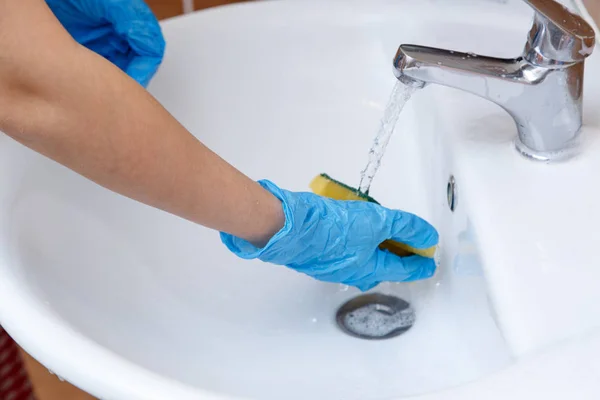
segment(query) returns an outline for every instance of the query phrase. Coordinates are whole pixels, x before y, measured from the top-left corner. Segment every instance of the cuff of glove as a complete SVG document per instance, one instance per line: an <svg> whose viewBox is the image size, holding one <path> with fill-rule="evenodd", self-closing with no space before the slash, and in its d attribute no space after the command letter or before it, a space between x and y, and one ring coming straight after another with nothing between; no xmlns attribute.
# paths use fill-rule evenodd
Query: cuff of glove
<svg viewBox="0 0 600 400"><path fill-rule="evenodd" d="M273 252L277 253L276 247L281 249L281 242L286 240L294 225L293 214L289 204L286 192L278 187L273 183L267 180L261 180L257 182L281 201L285 218L285 223L282 229L273 236L263 248L259 248L253 245L249 242L243 239L224 232L220 232L221 241L228 249L239 257L245 259L260 259L264 261L268 261L272 258Z"/></svg>

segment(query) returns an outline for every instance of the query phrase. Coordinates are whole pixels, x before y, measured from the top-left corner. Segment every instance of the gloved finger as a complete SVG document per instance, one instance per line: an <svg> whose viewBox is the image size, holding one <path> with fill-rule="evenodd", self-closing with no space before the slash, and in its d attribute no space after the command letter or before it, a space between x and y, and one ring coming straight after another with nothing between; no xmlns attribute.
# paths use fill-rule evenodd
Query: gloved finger
<svg viewBox="0 0 600 400"><path fill-rule="evenodd" d="M388 266L395 262L402 262L401 259L393 254L383 250L375 250L369 259L365 262L358 265L352 263L346 268L339 271L344 274L343 279L339 279L340 273L336 274L336 281L348 285L356 287L362 291L366 291L376 286L381 282L390 280L397 281L401 281L397 270L391 273L387 270ZM393 264L391 268L396 270L397 264ZM326 278L334 276L333 273ZM389 279L390 275L393 279Z"/></svg>
<svg viewBox="0 0 600 400"><path fill-rule="evenodd" d="M132 58L130 54L126 54L116 51L112 51L105 54L105 58L115 65L124 72L126 72L126 70L130 64Z"/></svg>
<svg viewBox="0 0 600 400"><path fill-rule="evenodd" d="M160 26L156 18L148 6L141 0L113 0L107 7L107 13L106 18L112 23L117 34L126 40L135 54L145 57L152 57L162 60L164 53L165 43Z"/></svg>
<svg viewBox="0 0 600 400"><path fill-rule="evenodd" d="M134 79L144 87L147 87L150 81L156 72L161 62L161 59L156 57L151 57L135 56L130 62L128 66L124 69L127 74Z"/></svg>
<svg viewBox="0 0 600 400"><path fill-rule="evenodd" d="M85 46L89 49L99 54L106 56L112 53L117 53L125 55L130 52L130 47L126 40L114 34L114 32L111 32L92 41L85 42Z"/></svg>
<svg viewBox="0 0 600 400"><path fill-rule="evenodd" d="M91 43L95 42L106 43L105 38L109 37L113 33L113 29L111 25L107 23L101 26L94 26L92 29L80 23L81 26L72 26L71 28L72 30L76 29L78 34L74 38L77 42L89 48Z"/></svg>
<svg viewBox="0 0 600 400"><path fill-rule="evenodd" d="M367 291L375 287L381 283L380 281L364 281L366 282L362 282L355 285L357 288L363 292Z"/></svg>
<svg viewBox="0 0 600 400"><path fill-rule="evenodd" d="M100 55L124 71L129 64L132 58L127 43L113 34L114 35L109 35L87 43L85 45L88 49Z"/></svg>
<svg viewBox="0 0 600 400"><path fill-rule="evenodd" d="M165 43L160 26L155 16L143 0L112 0L108 1L93 1L77 3L84 15L98 20L97 25L92 29L87 30L94 31L88 39L85 29L77 35L85 38L84 43L88 48L110 60L142 85L146 87L161 63L164 55ZM106 26L111 27L108 33Z"/></svg>
<svg viewBox="0 0 600 400"><path fill-rule="evenodd" d="M382 267L378 268L376 277L378 281L403 282L408 282L430 278L435 274L436 266L434 259L416 255L405 257L400 257L385 250L379 250L378 257Z"/></svg>
<svg viewBox="0 0 600 400"><path fill-rule="evenodd" d="M368 261L363 264L357 264L351 259L346 259L324 265L316 265L312 268L296 268L297 271L306 273L316 279L326 282L340 283L352 286L356 286L366 280L370 280L374 269L375 261Z"/></svg>
<svg viewBox="0 0 600 400"><path fill-rule="evenodd" d="M390 235L387 239L391 239L419 249L425 249L437 245L439 241L439 236L437 231L431 224L419 217L410 213L399 211L391 211L393 220Z"/></svg>

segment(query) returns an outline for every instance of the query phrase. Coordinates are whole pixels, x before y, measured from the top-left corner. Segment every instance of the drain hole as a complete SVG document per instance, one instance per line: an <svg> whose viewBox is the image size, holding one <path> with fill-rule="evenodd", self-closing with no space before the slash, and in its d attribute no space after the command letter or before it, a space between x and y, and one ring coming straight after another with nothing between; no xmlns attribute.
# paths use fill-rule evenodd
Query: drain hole
<svg viewBox="0 0 600 400"><path fill-rule="evenodd" d="M399 335L405 332L412 327L415 321L415 313L409 303L402 299L392 296L374 293L355 297L340 307L336 314L336 321L339 327L346 333L352 336L364 339L388 339Z"/></svg>

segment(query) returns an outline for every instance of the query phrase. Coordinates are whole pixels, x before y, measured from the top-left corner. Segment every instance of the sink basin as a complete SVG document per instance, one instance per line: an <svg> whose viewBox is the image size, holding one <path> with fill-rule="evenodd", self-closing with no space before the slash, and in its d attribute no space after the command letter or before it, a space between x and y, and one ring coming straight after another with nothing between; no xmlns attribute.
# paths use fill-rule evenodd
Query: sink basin
<svg viewBox="0 0 600 400"><path fill-rule="evenodd" d="M597 163L599 114L600 79L589 74L600 62L596 54L589 59L586 86L585 154L568 164L547 166L520 158L510 144L517 132L509 116L494 105L452 89L431 86L415 94L403 113L370 193L383 204L413 212L431 221L441 233L440 269L431 280L412 283L385 283L371 290L409 300L416 312L416 323L407 333L391 339L372 342L348 336L335 325L336 309L361 292L353 288L320 282L283 267L238 259L225 249L215 232L108 191L0 135L0 322L27 351L63 378L102 399L326 399L481 398L481 393L526 398L527 393L557 393L562 388L595 386L586 374L572 374L565 359L585 365L597 358L600 340L593 333L600 323L594 283L600 272L590 267L593 231L570 236L584 219L600 222L600 211L592 210L599 191L588 186ZM172 19L162 24L168 44L165 62L148 90L180 121L203 142L254 179L267 178L290 190L307 190L311 178L322 172L355 186L393 84L391 59L399 43L416 43L510 57L520 52L532 18L529 9L517 1L505 3L463 0L454 2L377 1L272 1L224 7ZM447 192L451 176L456 184L455 210L449 209ZM582 209L570 209L575 223L559 207L573 207L578 196ZM574 244L590 250L573 255Z"/></svg>

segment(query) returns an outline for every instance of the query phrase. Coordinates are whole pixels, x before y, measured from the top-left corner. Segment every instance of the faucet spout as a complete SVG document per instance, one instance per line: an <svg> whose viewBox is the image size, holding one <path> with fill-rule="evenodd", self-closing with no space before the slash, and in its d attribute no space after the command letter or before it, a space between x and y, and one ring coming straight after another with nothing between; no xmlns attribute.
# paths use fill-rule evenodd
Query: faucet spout
<svg viewBox="0 0 600 400"><path fill-rule="evenodd" d="M534 159L547 160L569 156L569 150L575 147L576 139L581 127L583 63L574 63L553 69L533 64L521 57L512 59L503 59L428 47L411 45L401 45L394 59L394 73L399 80L420 82L422 86L432 83L463 90L496 103L510 114L515 121L518 132L517 148L524 154Z"/></svg>
<svg viewBox="0 0 600 400"><path fill-rule="evenodd" d="M490 83L506 85L539 83L547 74L546 69L536 68L524 62L522 58L506 59L483 56L472 53L467 53L415 45L400 45L394 60L395 76L401 81L412 80L424 84L433 83L460 89L498 103L504 103L503 99L498 100L497 94L502 96L503 93L491 93Z"/></svg>
<svg viewBox="0 0 600 400"><path fill-rule="evenodd" d="M595 32L588 23L554 0L524 0L535 12L534 22L521 55L513 59L502 59L416 45L400 45L394 60L395 75L398 79L413 86L424 86L431 83L447 86L468 92L496 103L509 113L515 121L518 130L517 149L523 154L533 159L547 161L567 158L575 153L577 140L582 124L582 110L584 61L592 52L595 42Z"/></svg>

